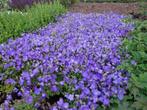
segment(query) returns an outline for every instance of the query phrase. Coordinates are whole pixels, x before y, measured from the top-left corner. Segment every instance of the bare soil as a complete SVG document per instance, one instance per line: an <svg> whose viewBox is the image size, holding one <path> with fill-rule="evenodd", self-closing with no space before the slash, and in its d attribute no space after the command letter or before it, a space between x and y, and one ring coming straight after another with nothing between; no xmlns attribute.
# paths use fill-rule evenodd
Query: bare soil
<svg viewBox="0 0 147 110"><path fill-rule="evenodd" d="M69 11L72 12L78 12L87 13L96 12L100 13L105 12L110 12L110 11L121 14L128 14L135 13L139 13L139 9L140 7L139 3L77 3L79 4L75 4L70 7Z"/></svg>

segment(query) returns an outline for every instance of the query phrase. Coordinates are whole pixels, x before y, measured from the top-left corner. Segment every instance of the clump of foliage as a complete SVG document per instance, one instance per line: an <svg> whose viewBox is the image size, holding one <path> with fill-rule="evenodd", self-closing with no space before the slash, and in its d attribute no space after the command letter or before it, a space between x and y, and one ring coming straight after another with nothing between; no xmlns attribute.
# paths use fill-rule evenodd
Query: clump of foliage
<svg viewBox="0 0 147 110"><path fill-rule="evenodd" d="M58 2L53 2L55 3L47 4L40 4L33 6L30 8L26 9L26 11L6 11L0 12L0 43L7 41L10 38L15 38L19 36L23 33L29 32L37 29L41 27L42 26L46 25L50 22L56 21L55 20L56 16L57 16L65 12L67 10Z"/></svg>
<svg viewBox="0 0 147 110"><path fill-rule="evenodd" d="M15 103L14 108L16 110L38 110L34 108L32 104L28 104L21 101L22 102Z"/></svg>
<svg viewBox="0 0 147 110"><path fill-rule="evenodd" d="M141 3L140 4L140 8L141 14L145 16L146 17L145 20L147 20L147 3L145 2Z"/></svg>
<svg viewBox="0 0 147 110"><path fill-rule="evenodd" d="M124 55L125 52L124 60L125 59L123 63L120 67L120 68L125 70L129 72L130 74L130 78L128 88L128 93L126 96L124 101L122 102L126 108L130 108L126 110L147 110L147 105L146 107L147 101L147 47L147 21L137 21L136 24L134 32L132 32L130 37L129 38L124 40L122 51Z"/></svg>
<svg viewBox="0 0 147 110"><path fill-rule="evenodd" d="M62 4L67 7L68 7L73 4L76 3L80 2L80 0L59 0L61 4Z"/></svg>
<svg viewBox="0 0 147 110"><path fill-rule="evenodd" d="M146 7L147 3L143 2L141 2L140 4L139 2L140 9L137 13L135 12L129 13L131 14L133 19L146 20L147 20L147 5Z"/></svg>

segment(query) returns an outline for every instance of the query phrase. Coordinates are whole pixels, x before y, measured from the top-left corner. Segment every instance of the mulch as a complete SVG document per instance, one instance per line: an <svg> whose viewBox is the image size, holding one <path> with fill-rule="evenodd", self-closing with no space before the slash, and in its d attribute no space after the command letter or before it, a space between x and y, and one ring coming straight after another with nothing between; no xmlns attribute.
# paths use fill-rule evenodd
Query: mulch
<svg viewBox="0 0 147 110"><path fill-rule="evenodd" d="M72 12L78 12L87 13L96 12L100 13L105 12L110 12L110 11L121 14L126 14L137 13L137 15L140 11L139 10L140 6L139 3L77 3L79 4L75 4L70 7L69 11Z"/></svg>

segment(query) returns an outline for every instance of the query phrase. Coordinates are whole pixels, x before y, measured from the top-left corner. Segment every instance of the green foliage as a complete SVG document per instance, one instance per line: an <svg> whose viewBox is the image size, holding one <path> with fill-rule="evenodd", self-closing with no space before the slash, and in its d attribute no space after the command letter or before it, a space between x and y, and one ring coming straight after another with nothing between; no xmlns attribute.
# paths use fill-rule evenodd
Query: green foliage
<svg viewBox="0 0 147 110"><path fill-rule="evenodd" d="M0 0L0 11L7 9L8 9L8 2L7 4L8 0Z"/></svg>
<svg viewBox="0 0 147 110"><path fill-rule="evenodd" d="M147 4L143 2L141 3L140 4L140 8L141 14L142 14L146 16L147 16Z"/></svg>
<svg viewBox="0 0 147 110"><path fill-rule="evenodd" d="M30 105L23 102L19 102L14 105L15 109L16 110L37 110L32 106L34 105Z"/></svg>
<svg viewBox="0 0 147 110"><path fill-rule="evenodd" d="M136 27L134 32L132 32L131 36L129 39L125 39L123 45L122 51L129 55L124 56L124 60L125 59L123 63L118 69L124 69L129 72L131 76L130 78L128 92L123 102L123 104L128 105L128 109L129 108L132 110L147 110L147 105L146 107L147 101L147 33L146 29L147 25L147 21L137 21L136 23Z"/></svg>
<svg viewBox="0 0 147 110"><path fill-rule="evenodd" d="M67 7L68 7L73 4L81 1L79 0L59 0L61 4Z"/></svg>
<svg viewBox="0 0 147 110"><path fill-rule="evenodd" d="M66 10L59 2L55 2L51 4L39 4L34 6L29 9L25 9L27 10L22 12L20 11L8 11L0 12L0 43L7 41L10 38L15 38L19 36L21 36L21 34L26 32L30 32L37 29L42 26L46 25L50 22L51 22L55 21L55 17L65 12Z"/></svg>

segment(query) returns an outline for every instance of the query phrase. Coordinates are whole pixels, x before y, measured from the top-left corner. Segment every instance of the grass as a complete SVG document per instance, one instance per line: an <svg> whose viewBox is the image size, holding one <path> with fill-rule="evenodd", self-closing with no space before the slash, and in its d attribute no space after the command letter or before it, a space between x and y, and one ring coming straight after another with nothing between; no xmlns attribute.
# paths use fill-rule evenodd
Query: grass
<svg viewBox="0 0 147 110"><path fill-rule="evenodd" d="M59 2L55 2L51 4L39 4L27 9L24 11L19 11L13 10L15 11L6 11L0 12L0 43L6 42L9 38L13 38L14 39L18 37L23 33L31 32L41 27L46 25L50 22L56 21L55 20L56 16L58 16L66 11L66 10Z"/></svg>

